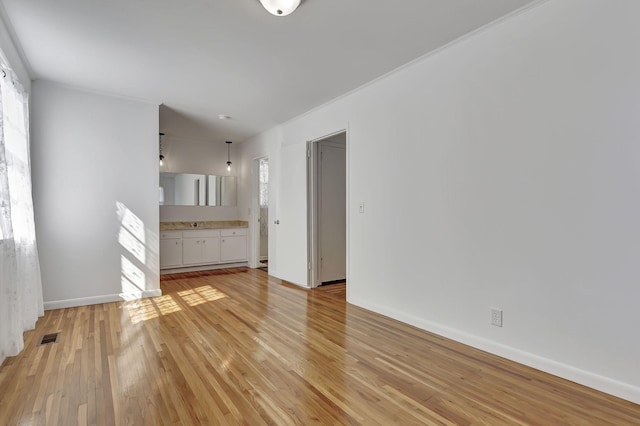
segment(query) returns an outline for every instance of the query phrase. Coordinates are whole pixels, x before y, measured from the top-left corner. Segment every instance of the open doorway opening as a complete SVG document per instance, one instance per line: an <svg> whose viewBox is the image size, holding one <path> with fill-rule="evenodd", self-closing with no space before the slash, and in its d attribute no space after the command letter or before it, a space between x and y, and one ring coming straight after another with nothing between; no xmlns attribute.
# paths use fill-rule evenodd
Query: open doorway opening
<svg viewBox="0 0 640 426"><path fill-rule="evenodd" d="M309 222L309 281L311 287L346 282L347 274L347 260L346 167L346 132L342 131L318 140L309 142L308 150L309 156L308 166Z"/></svg>
<svg viewBox="0 0 640 426"><path fill-rule="evenodd" d="M268 272L268 263L269 259L268 250L269 243L268 242L269 215L268 211L269 203L269 189L268 185L269 179L269 161L267 157L263 157L255 160L255 174L257 181L255 187L257 191L256 195L257 221L257 231L255 234L254 258L256 261L256 267Z"/></svg>

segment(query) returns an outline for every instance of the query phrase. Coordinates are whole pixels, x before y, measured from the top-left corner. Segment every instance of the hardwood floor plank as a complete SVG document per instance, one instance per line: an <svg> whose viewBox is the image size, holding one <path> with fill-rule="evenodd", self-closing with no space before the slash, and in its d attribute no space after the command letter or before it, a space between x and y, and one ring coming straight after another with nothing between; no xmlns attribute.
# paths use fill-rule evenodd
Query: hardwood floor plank
<svg viewBox="0 0 640 426"><path fill-rule="evenodd" d="M35 330L25 334L25 349L19 356L7 359L0 369L0 425L36 424L85 425L176 425L205 424L228 425L384 424L467 425L477 424L502 425L640 424L639 406L403 324L346 303L346 284L333 284L308 291L270 277L263 271L238 268L162 276L162 297L49 311L39 320ZM62 331L60 342L44 346L36 346L40 335Z"/></svg>

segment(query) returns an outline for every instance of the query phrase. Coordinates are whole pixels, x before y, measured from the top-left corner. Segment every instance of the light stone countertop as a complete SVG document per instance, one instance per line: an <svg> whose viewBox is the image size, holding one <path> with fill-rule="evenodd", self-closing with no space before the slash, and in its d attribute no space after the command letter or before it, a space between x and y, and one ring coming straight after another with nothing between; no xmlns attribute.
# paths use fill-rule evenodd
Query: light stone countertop
<svg viewBox="0 0 640 426"><path fill-rule="evenodd" d="M213 229L236 228L248 228L248 221L232 220L230 221L204 221L182 222L160 222L160 231L182 230L203 229Z"/></svg>

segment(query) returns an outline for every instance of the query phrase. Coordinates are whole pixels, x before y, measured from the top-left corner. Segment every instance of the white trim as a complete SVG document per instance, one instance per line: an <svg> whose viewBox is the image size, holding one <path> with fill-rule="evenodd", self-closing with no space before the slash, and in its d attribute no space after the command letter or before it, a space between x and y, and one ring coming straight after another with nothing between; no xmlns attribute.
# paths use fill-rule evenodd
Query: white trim
<svg viewBox="0 0 640 426"><path fill-rule="evenodd" d="M252 268L256 268L260 267L259 263L261 259L260 256L260 227L259 223L261 206L260 205L259 163L259 161L265 159L269 161L269 154L264 154L256 157L251 160L251 184L250 182L251 194L250 206L251 210L250 219L250 235L251 239L250 246L251 252L250 250L249 266ZM267 223L267 233L269 228L269 223ZM268 186L268 191L270 192L269 184ZM269 198L269 203L271 203L271 198ZM268 205L266 209L270 209Z"/></svg>
<svg viewBox="0 0 640 426"><path fill-rule="evenodd" d="M311 265L307 269L307 288L317 288L320 284L318 277L319 256L318 251L318 184L317 180L318 166L318 144L334 136L345 133L345 163L346 211L345 210L346 219L346 274L348 279L349 263L349 217L349 190L348 186L349 182L348 151L348 123L343 129L306 141L307 187L307 265Z"/></svg>
<svg viewBox="0 0 640 426"><path fill-rule="evenodd" d="M453 340L539 370L638 404L640 404L640 387L609 378L531 353L524 351L433 322L429 321L375 304L364 300L355 300L347 294L347 302L368 310Z"/></svg>
<svg viewBox="0 0 640 426"><path fill-rule="evenodd" d="M162 296L162 292L161 289L156 289L152 290L146 290L132 294L113 294L80 298L51 301L44 302L44 310L50 310L59 309L82 306L123 301L130 300Z"/></svg>
<svg viewBox="0 0 640 426"><path fill-rule="evenodd" d="M307 202L307 287L312 288L317 287L317 272L316 268L317 258L316 247L317 249L316 238L317 233L316 216L317 212L316 203L317 198L316 181L316 164L315 159L317 146L314 141L306 141L306 154Z"/></svg>
<svg viewBox="0 0 640 426"><path fill-rule="evenodd" d="M188 267L181 267L164 269L160 270L160 275L164 275L171 274L187 272L193 272L211 270L226 269L230 268L245 267L250 267L247 261L242 261L244 262L229 263L208 265L204 265Z"/></svg>
<svg viewBox="0 0 640 426"><path fill-rule="evenodd" d="M350 293L350 250L351 218L350 213L351 194L350 191L350 142L349 140L350 136L349 122L347 122L346 127L345 149L346 173L345 179L346 189L346 213L345 211L346 219L346 295L348 300Z"/></svg>

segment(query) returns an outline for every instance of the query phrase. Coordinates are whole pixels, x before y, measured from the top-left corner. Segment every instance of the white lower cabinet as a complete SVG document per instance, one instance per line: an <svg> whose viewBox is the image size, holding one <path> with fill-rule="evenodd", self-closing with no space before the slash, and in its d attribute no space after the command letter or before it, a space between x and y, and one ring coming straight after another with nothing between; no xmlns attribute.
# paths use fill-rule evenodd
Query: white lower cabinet
<svg viewBox="0 0 640 426"><path fill-rule="evenodd" d="M160 237L160 268L174 267L178 267L182 265L183 259L182 232L161 232Z"/></svg>
<svg viewBox="0 0 640 426"><path fill-rule="evenodd" d="M214 237L210 238L204 238L202 245L202 261L205 263L210 263L219 262L221 259L221 254L220 237Z"/></svg>
<svg viewBox="0 0 640 426"><path fill-rule="evenodd" d="M220 237L201 237L199 238L183 238L183 264L188 265L208 263L215 263L220 261Z"/></svg>
<svg viewBox="0 0 640 426"><path fill-rule="evenodd" d="M160 251L160 268L162 269L236 262L242 262L247 260L247 242L246 229L239 229L171 231L161 232Z"/></svg>
<svg viewBox="0 0 640 426"><path fill-rule="evenodd" d="M220 230L196 230L192 231L183 231L182 235L183 247L182 261L183 265L195 265L215 263L220 262Z"/></svg>
<svg viewBox="0 0 640 426"><path fill-rule="evenodd" d="M183 240L183 251L182 255L183 259L182 263L187 265L192 264L196 264L201 263L202 253L200 244L200 240L188 238Z"/></svg>
<svg viewBox="0 0 640 426"><path fill-rule="evenodd" d="M246 229L230 229L230 230L221 230L221 245L220 243L221 250L220 254L221 260L226 262L247 260L247 244Z"/></svg>

